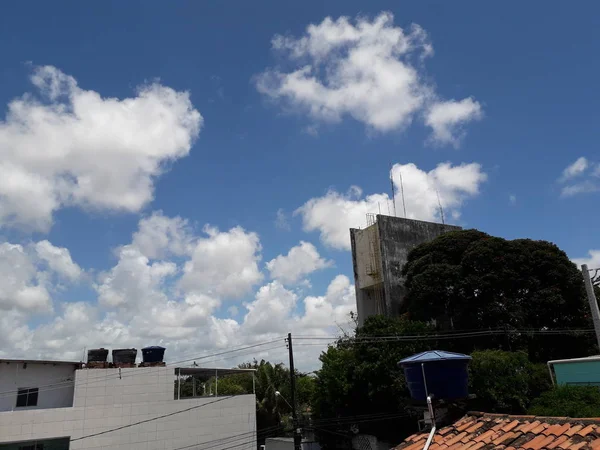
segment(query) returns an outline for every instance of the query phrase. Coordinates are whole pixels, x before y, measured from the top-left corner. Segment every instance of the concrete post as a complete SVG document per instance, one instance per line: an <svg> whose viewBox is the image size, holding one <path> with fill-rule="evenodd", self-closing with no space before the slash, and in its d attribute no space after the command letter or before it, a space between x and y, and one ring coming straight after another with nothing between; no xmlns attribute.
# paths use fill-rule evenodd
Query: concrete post
<svg viewBox="0 0 600 450"><path fill-rule="evenodd" d="M584 264L581 269L582 269L583 276L589 303L592 314L593 321L596 337L599 348L600 348L600 313L594 291L594 288L592 283L588 266Z"/></svg>

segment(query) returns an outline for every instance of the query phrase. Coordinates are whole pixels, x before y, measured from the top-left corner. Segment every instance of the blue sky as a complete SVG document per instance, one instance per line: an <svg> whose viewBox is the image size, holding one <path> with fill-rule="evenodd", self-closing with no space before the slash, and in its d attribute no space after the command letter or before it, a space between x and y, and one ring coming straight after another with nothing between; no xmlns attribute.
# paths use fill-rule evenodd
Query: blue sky
<svg viewBox="0 0 600 450"><path fill-rule="evenodd" d="M390 165L396 183L403 174L408 216L438 222L437 189L450 222L508 238L526 237L554 241L572 257L600 265L596 229L600 213L595 206L600 190L598 103L600 7L591 1L579 9L565 3L397 2L307 2L264 2L106 2L102 4L21 2L5 6L0 21L0 104L0 177L0 307L5 311L2 328L14 330L0 339L3 356L77 357L85 345L167 345L174 356L267 340L288 332L331 335L354 304L347 227L365 226L365 212L389 211ZM316 345L303 356L308 366L319 349Z"/></svg>

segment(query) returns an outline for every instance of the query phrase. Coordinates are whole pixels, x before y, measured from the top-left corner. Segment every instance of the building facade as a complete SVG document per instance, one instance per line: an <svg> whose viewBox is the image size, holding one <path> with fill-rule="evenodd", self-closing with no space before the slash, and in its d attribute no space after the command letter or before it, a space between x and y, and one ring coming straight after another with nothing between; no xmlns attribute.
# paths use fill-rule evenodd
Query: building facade
<svg viewBox="0 0 600 450"><path fill-rule="evenodd" d="M255 449L256 443L255 395L178 398L176 382L183 369L168 367L145 367L94 369L81 368L80 363L69 362L0 360L0 450L120 449L147 450L193 448L198 445L220 448L235 445L236 449Z"/></svg>
<svg viewBox="0 0 600 450"><path fill-rule="evenodd" d="M404 278L401 273L403 267L407 260L408 254L412 249L420 244L430 241L442 234L447 232L461 230L461 227L382 215L369 215L367 227L363 229L350 229L354 276L355 280L356 297L359 326L362 326L366 318L373 315L381 315L394 317L399 316L405 295Z"/></svg>

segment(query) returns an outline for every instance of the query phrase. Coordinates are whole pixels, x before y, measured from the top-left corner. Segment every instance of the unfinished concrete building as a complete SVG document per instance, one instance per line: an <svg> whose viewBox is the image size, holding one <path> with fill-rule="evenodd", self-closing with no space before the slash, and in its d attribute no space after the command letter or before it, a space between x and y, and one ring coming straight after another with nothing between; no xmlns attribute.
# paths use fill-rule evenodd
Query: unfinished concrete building
<svg viewBox="0 0 600 450"><path fill-rule="evenodd" d="M362 326L366 318L373 315L399 316L405 295L404 278L401 274L402 269L407 260L408 253L416 246L429 241L446 232L460 230L462 227L382 215L368 214L367 219L367 227L363 229L350 229L357 308L359 326Z"/></svg>

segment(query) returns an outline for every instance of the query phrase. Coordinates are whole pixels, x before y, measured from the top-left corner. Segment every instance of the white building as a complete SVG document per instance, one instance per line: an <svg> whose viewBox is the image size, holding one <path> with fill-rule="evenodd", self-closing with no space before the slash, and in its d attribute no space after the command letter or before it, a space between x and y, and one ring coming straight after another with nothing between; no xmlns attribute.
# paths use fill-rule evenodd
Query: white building
<svg viewBox="0 0 600 450"><path fill-rule="evenodd" d="M0 360L0 450L124 449L141 450L155 450L197 449L210 450L227 448L250 450L256 449L255 395L179 398L175 386L176 374L214 374L216 369L154 367L95 369L81 368L81 364L73 362L23 360ZM217 369L219 375L233 371Z"/></svg>

